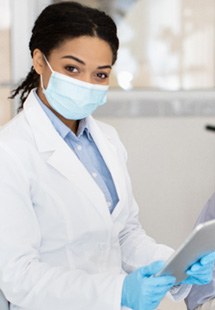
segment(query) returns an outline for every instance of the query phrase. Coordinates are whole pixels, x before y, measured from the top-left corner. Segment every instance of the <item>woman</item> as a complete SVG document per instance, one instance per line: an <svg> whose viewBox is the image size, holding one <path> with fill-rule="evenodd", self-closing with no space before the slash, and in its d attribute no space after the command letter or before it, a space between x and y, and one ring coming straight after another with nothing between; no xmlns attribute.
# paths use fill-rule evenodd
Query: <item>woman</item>
<svg viewBox="0 0 215 310"><path fill-rule="evenodd" d="M142 229L138 220L138 208L134 200L126 165L126 153L115 131L112 127L96 121L90 116L98 106L105 103L111 69L117 57L118 41L115 24L105 13L71 2L49 5L36 20L29 43L34 65L26 79L14 92L12 98L21 93L21 112L0 131L0 169L1 173L0 190L1 205L0 210L0 287L11 304L11 309L44 310L50 309L77 310L118 310L123 306L138 310L148 310L155 309L168 290L175 284L175 278L170 276L151 277L162 268L163 263L156 260L164 260L173 252L170 248L155 243ZM213 257L209 256L199 271L190 272L187 283L210 281Z"/></svg>

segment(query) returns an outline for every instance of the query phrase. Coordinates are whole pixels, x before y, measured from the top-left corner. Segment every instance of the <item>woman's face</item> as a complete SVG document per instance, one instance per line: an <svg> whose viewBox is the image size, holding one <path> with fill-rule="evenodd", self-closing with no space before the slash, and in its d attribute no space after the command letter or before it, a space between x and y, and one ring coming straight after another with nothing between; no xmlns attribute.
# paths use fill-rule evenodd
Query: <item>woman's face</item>
<svg viewBox="0 0 215 310"><path fill-rule="evenodd" d="M112 66L112 62L113 56L111 48L107 42L96 37L84 36L73 39L69 39L62 42L59 46L52 50L48 57L48 61L52 69L52 70L73 78L93 84L108 85L109 83L109 78ZM33 64L36 71L42 78L44 87L47 87L51 73L52 73L42 53L39 49L35 49L33 55ZM78 122L76 121L66 119L52 108L45 96L42 90L41 83L37 91L38 95L44 104L48 106L63 122L75 132L77 131Z"/></svg>
<svg viewBox="0 0 215 310"><path fill-rule="evenodd" d="M48 58L48 61L53 70L76 79L95 84L105 85L109 84L109 78L112 66L112 62L113 56L112 51L108 43L105 41L96 37L84 36L73 39L69 39L64 41L56 48L52 50ZM33 57L34 68L38 74L42 75L44 87L46 88L51 74L51 71L44 58L40 50L37 48L34 52Z"/></svg>

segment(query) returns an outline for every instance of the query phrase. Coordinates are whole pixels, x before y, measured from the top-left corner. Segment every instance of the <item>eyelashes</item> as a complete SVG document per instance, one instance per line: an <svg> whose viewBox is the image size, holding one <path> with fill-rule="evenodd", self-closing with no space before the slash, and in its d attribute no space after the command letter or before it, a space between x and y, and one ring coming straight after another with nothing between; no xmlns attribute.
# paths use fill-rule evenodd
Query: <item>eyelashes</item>
<svg viewBox="0 0 215 310"><path fill-rule="evenodd" d="M79 69L77 67L69 65L65 66L66 71L73 73L79 72Z"/></svg>
<svg viewBox="0 0 215 310"><path fill-rule="evenodd" d="M103 80L108 78L109 76L109 74L103 72L99 72L98 74L97 72L97 77Z"/></svg>
<svg viewBox="0 0 215 310"><path fill-rule="evenodd" d="M64 67L65 71L72 75L77 76L82 73L82 71L79 67L71 65L67 65L65 66ZM98 81L102 81L102 82L108 79L110 74L109 72L99 71L100 72L95 72L93 73L93 77Z"/></svg>

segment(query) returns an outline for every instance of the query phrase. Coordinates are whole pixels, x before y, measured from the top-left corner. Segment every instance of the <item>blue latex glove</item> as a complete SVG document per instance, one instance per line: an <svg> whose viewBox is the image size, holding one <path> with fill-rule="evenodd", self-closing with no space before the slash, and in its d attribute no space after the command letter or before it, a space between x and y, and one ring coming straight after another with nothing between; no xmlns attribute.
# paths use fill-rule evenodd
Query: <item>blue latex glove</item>
<svg viewBox="0 0 215 310"><path fill-rule="evenodd" d="M215 252L211 252L210 254L204 256L200 259L191 265L185 273L189 276L184 280L179 284L203 285L207 284L212 281L215 259Z"/></svg>
<svg viewBox="0 0 215 310"><path fill-rule="evenodd" d="M151 310L156 309L159 304L163 298L169 290L175 283L175 278L171 276L167 276L153 277L151 276L158 273L164 265L164 263L160 261L157 261L145 267L140 268L126 276L123 285L122 296L122 300L121 302L122 306L125 306L134 310Z"/></svg>

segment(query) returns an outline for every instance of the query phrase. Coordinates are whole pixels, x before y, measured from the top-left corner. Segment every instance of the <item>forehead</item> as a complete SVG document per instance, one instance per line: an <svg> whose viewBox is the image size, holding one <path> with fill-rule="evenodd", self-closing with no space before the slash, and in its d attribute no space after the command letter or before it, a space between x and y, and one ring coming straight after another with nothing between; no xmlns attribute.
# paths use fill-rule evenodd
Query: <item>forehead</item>
<svg viewBox="0 0 215 310"><path fill-rule="evenodd" d="M99 38L95 37L85 36L76 38L68 39L62 42L57 48L53 49L50 55L51 60L56 61L56 60L68 55L71 55L80 59L87 64L90 63L94 63L97 65L112 65L113 55L110 45L105 41Z"/></svg>

